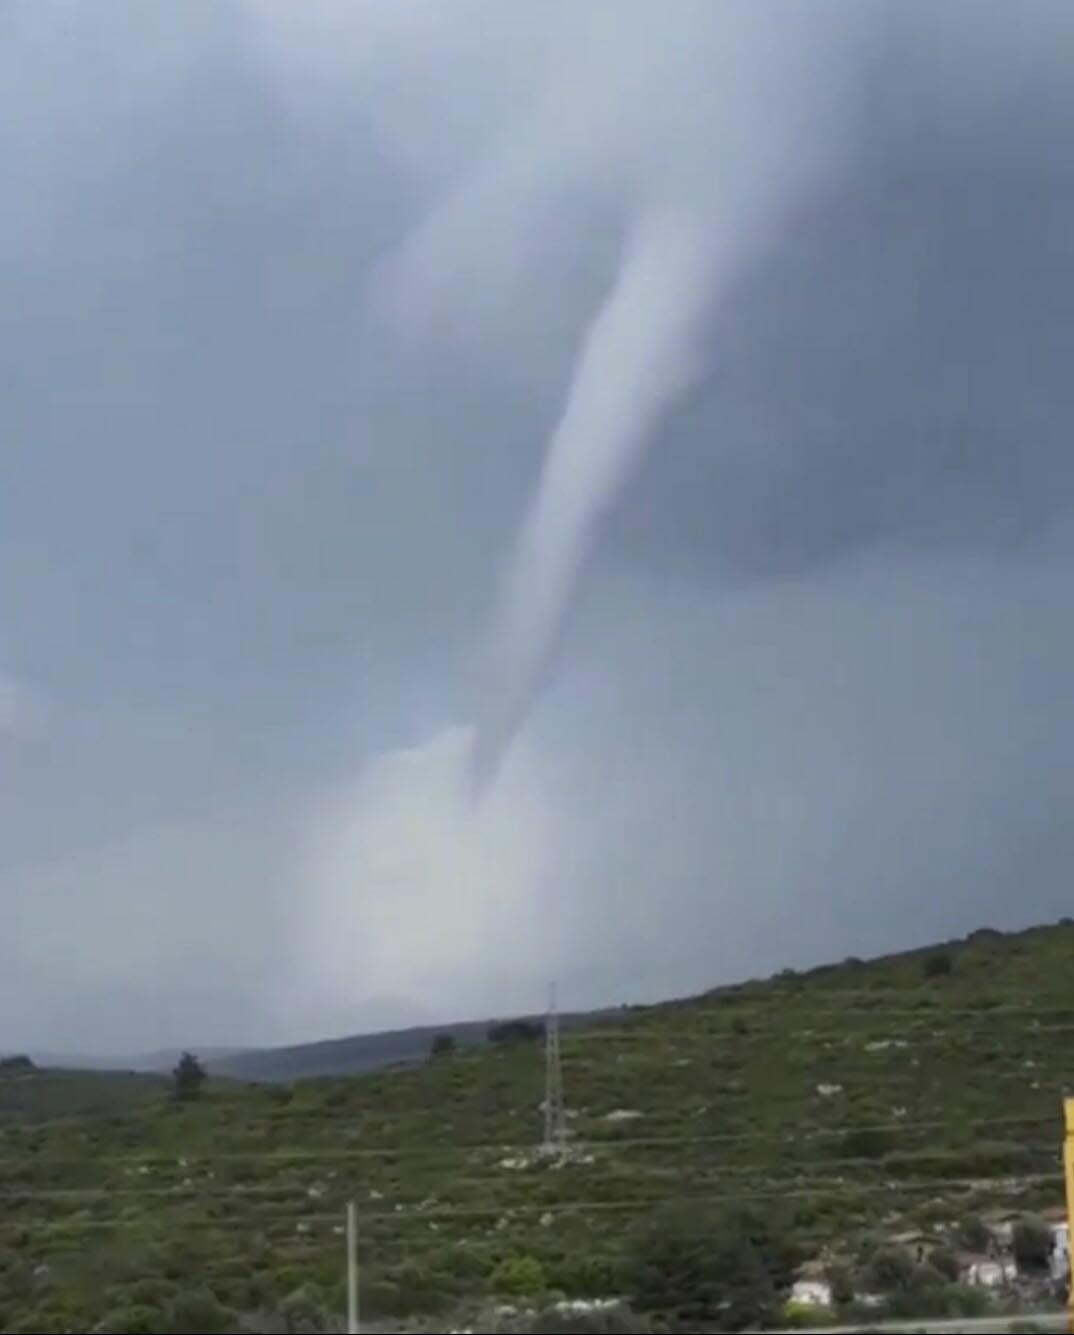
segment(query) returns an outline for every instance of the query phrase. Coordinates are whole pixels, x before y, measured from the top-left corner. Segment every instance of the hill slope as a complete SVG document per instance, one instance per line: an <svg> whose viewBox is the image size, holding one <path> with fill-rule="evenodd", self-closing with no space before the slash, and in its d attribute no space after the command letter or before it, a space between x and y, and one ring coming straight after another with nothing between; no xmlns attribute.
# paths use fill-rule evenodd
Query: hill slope
<svg viewBox="0 0 1074 1335"><path fill-rule="evenodd" d="M205 1064L211 1072L234 1079L256 1082L293 1082L299 1080L354 1075L391 1067L425 1062L435 1038L449 1034L459 1047L472 1048L486 1045L490 1024L487 1020L433 1026L422 1026L273 1049L250 1050L208 1059ZM618 1019L618 1011L561 1016L561 1027L565 1031ZM528 1017L536 1023L543 1022L537 1017Z"/></svg>
<svg viewBox="0 0 1074 1335"><path fill-rule="evenodd" d="M153 1102L154 1109L167 1092L168 1084L163 1078L133 1072L35 1068L15 1073L0 1070L0 1124L33 1121L48 1121L59 1118L126 1115L143 1103Z"/></svg>
<svg viewBox="0 0 1074 1335"><path fill-rule="evenodd" d="M305 1285L340 1311L342 1216L347 1199L359 1200L369 1313L442 1309L491 1287L497 1265L520 1252L538 1261L548 1285L575 1295L608 1292L634 1227L663 1203L749 1202L788 1213L798 1238L814 1251L829 1241L855 1252L867 1236L936 1225L989 1209L1039 1207L1063 1201L1058 1161L1061 1096L1074 1080L1074 926L1059 926L1007 937L983 932L956 946L722 989L697 999L623 1013L617 1021L564 1034L562 1062L576 1152L556 1170L535 1155L544 1078L541 1052L533 1045L465 1050L453 1059L347 1080L316 1080L287 1088L223 1089L184 1109L154 1099L107 1118L0 1127L0 1155L8 1200L0 1256L0 1327L7 1331L93 1328L165 1330L158 1311L196 1275L233 1309L271 1306ZM120 1325L134 1307L149 1325Z"/></svg>

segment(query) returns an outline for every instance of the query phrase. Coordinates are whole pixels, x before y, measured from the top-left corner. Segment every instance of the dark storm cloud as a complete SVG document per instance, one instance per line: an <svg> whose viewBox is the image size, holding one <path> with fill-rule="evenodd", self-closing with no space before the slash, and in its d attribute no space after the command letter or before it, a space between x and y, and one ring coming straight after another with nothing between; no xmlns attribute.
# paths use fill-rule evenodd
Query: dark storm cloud
<svg viewBox="0 0 1074 1335"><path fill-rule="evenodd" d="M370 994L408 995L440 1012L525 1005L553 971L585 1002L703 985L726 976L1064 912L1071 617L1071 328L1074 261L1070 7L1058 2L875 5L885 36L871 51L856 129L837 178L800 204L711 315L703 381L669 414L602 536L492 825L456 858L434 783L411 836L445 867L421 899L382 899L345 863L309 859L310 831L366 758L469 716L471 662L492 610L497 574L531 494L581 333L611 279L624 215L623 173L565 171L579 139L594 163L645 145L647 112L674 77L684 131L699 121L692 74L675 68L691 41L692 4L619 6L612 43L607 6L479 6L292 4L68 5L22 0L0 18L0 148L10 192L0 229L0 903L18 930L4 934L4 1045L131 1047L283 1036L359 1023ZM426 316L410 329L384 323L383 277L403 255L424 257ZM351 913L370 929L333 968L329 998L309 982ZM404 907L452 949L429 982L429 941L397 923ZM484 908L473 877L501 878L499 910ZM501 133L522 120L532 132L520 157ZM311 912L326 935L294 956ZM409 795L385 827L406 840Z"/></svg>

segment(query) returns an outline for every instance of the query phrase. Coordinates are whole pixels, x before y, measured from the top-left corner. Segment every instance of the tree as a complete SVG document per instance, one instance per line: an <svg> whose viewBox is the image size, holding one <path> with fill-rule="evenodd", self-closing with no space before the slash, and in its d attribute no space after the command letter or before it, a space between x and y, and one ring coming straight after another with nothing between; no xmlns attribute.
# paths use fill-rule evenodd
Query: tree
<svg viewBox="0 0 1074 1335"><path fill-rule="evenodd" d="M430 1050L430 1057L434 1060L440 1060L450 1058L456 1055L458 1047L456 1038L451 1033L442 1033L435 1036L432 1042Z"/></svg>
<svg viewBox="0 0 1074 1335"><path fill-rule="evenodd" d="M542 1022L523 1019L517 1019L494 1024L489 1028L487 1036L489 1043L495 1045L503 1045L528 1042L535 1043L544 1038L545 1030Z"/></svg>
<svg viewBox="0 0 1074 1335"><path fill-rule="evenodd" d="M909 1288L913 1281L917 1267L912 1253L904 1247L892 1245L882 1247L875 1252L866 1270L866 1284L871 1291L886 1294L892 1294Z"/></svg>
<svg viewBox="0 0 1074 1335"><path fill-rule="evenodd" d="M838 1307L846 1306L854 1301L855 1295L854 1275L850 1266L844 1263L834 1263L827 1269L827 1279L831 1287L833 1302Z"/></svg>
<svg viewBox="0 0 1074 1335"><path fill-rule="evenodd" d="M949 1283L958 1283L961 1276L961 1266L958 1255L954 1250L948 1247L939 1247L931 1254L930 1263Z"/></svg>
<svg viewBox="0 0 1074 1335"><path fill-rule="evenodd" d="M851 1159L880 1159L894 1150L896 1142L892 1132L881 1127L861 1126L848 1130L842 1137L840 1148L841 1156Z"/></svg>
<svg viewBox="0 0 1074 1335"><path fill-rule="evenodd" d="M958 1229L958 1241L963 1248L972 1252L984 1253L989 1250L992 1240L992 1235L984 1221L978 1216L970 1216L963 1220Z"/></svg>
<svg viewBox="0 0 1074 1335"><path fill-rule="evenodd" d="M1028 1215L1016 1223L1013 1234L1013 1253L1020 1270L1039 1273L1046 1272L1049 1266L1054 1244L1051 1229L1043 1220Z"/></svg>
<svg viewBox="0 0 1074 1335"><path fill-rule="evenodd" d="M34 1062L28 1056L18 1055L0 1059L0 1076L20 1076L33 1074L36 1069Z"/></svg>
<svg viewBox="0 0 1074 1335"><path fill-rule="evenodd" d="M202 1289L180 1294L169 1305L164 1322L154 1327L156 1331L189 1335L225 1335L241 1328L236 1314L221 1304L212 1292Z"/></svg>
<svg viewBox="0 0 1074 1335"><path fill-rule="evenodd" d="M173 1073L174 1096L178 1102L192 1102L200 1098L207 1078L207 1073L198 1058L185 1051Z"/></svg>
<svg viewBox="0 0 1074 1335"><path fill-rule="evenodd" d="M796 1247L780 1227L756 1212L737 1209L722 1212L676 1211L659 1216L640 1237L629 1273L633 1287L632 1304L639 1312L692 1324L713 1324L723 1331L738 1331L770 1322L791 1285L798 1256Z"/></svg>
<svg viewBox="0 0 1074 1335"><path fill-rule="evenodd" d="M924 976L928 979L936 979L951 975L954 971L954 959L948 951L939 951L926 956L923 967Z"/></svg>

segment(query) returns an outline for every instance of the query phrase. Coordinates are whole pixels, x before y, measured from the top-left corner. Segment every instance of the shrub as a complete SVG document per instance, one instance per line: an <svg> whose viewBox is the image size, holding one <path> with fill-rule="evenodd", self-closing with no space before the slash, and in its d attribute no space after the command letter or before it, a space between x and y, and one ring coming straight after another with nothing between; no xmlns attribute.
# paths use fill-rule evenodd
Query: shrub
<svg viewBox="0 0 1074 1335"><path fill-rule="evenodd" d="M493 1292L506 1297L523 1298L535 1298L547 1291L546 1276L541 1262L534 1257L521 1255L506 1258L493 1272L490 1281Z"/></svg>
<svg viewBox="0 0 1074 1335"><path fill-rule="evenodd" d="M454 1035L447 1033L442 1033L435 1036L430 1047L430 1057L434 1060L441 1060L452 1057L456 1054L458 1045Z"/></svg>
<svg viewBox="0 0 1074 1335"><path fill-rule="evenodd" d="M619 1291L622 1281L621 1267L609 1258L589 1253L572 1252L553 1263L546 1261L546 1270L551 1287L570 1298L591 1299L600 1298Z"/></svg>
<svg viewBox="0 0 1074 1335"><path fill-rule="evenodd" d="M957 1283L953 1283L946 1286L943 1292L944 1312L952 1317L963 1317L969 1319L987 1316L992 1309L992 1301L987 1291L978 1286Z"/></svg>
<svg viewBox="0 0 1074 1335"><path fill-rule="evenodd" d="M924 976L928 979L936 979L951 975L954 971L954 960L952 955L944 950L930 954L926 957L923 967Z"/></svg>
<svg viewBox="0 0 1074 1335"><path fill-rule="evenodd" d="M674 1211L658 1216L639 1238L629 1273L633 1290L630 1296L634 1308L644 1314L677 1318L688 1323L718 1322L721 1330L734 1331L769 1322L792 1281L799 1255L796 1246L776 1223L751 1211L737 1209L724 1212Z"/></svg>
<svg viewBox="0 0 1074 1335"><path fill-rule="evenodd" d="M1044 1221L1038 1218L1027 1216L1016 1223L1013 1236L1013 1254L1020 1269L1031 1272L1040 1273L1048 1269L1053 1247L1053 1237L1050 1229Z"/></svg>
<svg viewBox="0 0 1074 1335"><path fill-rule="evenodd" d="M875 1252L866 1269L866 1285L872 1291L884 1294L891 1294L907 1289L911 1284L917 1268L912 1254L905 1248L897 1246L885 1246Z"/></svg>
<svg viewBox="0 0 1074 1335"><path fill-rule="evenodd" d="M890 1310L892 1316L912 1318L921 1315L941 1315L946 1312L945 1299L945 1284L943 1275L930 1264L915 1265L904 1284L890 1293Z"/></svg>
<svg viewBox="0 0 1074 1335"><path fill-rule="evenodd" d="M517 1019L493 1024L487 1032L488 1043L495 1045L504 1045L520 1043L536 1043L544 1038L545 1031L543 1022L522 1019Z"/></svg>
<svg viewBox="0 0 1074 1335"><path fill-rule="evenodd" d="M422 1265L413 1260L405 1260L389 1270L384 1278L398 1291L398 1306L395 1315L407 1316L437 1312L448 1306L459 1292L459 1286L451 1276L439 1271L427 1262Z"/></svg>
<svg viewBox="0 0 1074 1335"><path fill-rule="evenodd" d="M208 1075L198 1059L192 1054L188 1052L183 1054L173 1073L173 1089L176 1100L180 1102L191 1102L200 1098Z"/></svg>
<svg viewBox="0 0 1074 1335"><path fill-rule="evenodd" d="M154 1335L162 1329L159 1309L139 1304L132 1304L108 1314L98 1329L108 1335Z"/></svg>
<svg viewBox="0 0 1074 1335"><path fill-rule="evenodd" d="M0 1058L0 1076L18 1076L32 1074L36 1069L34 1062L27 1056L19 1055Z"/></svg>
<svg viewBox="0 0 1074 1335"><path fill-rule="evenodd" d="M895 1134L880 1127L861 1127L848 1130L839 1143L841 1156L848 1158L881 1159L892 1151L896 1143Z"/></svg>
<svg viewBox="0 0 1074 1335"><path fill-rule="evenodd" d="M958 1229L958 1239L961 1246L967 1250L979 1253L987 1251L991 1241L991 1233L981 1217L971 1216L963 1220Z"/></svg>
<svg viewBox="0 0 1074 1335"><path fill-rule="evenodd" d="M241 1329L238 1316L223 1306L212 1293L206 1290L197 1290L181 1294L168 1304L164 1321L152 1328L167 1335L224 1335Z"/></svg>
<svg viewBox="0 0 1074 1335"><path fill-rule="evenodd" d="M946 1279L952 1283L957 1283L961 1274L961 1266L957 1255L952 1249L945 1247L940 1247L930 1257L930 1264Z"/></svg>
<svg viewBox="0 0 1074 1335"><path fill-rule="evenodd" d="M785 1303L780 1313L781 1322L787 1328L793 1330L814 1329L828 1325L834 1326L838 1319L837 1314L830 1309L818 1306L813 1303L790 1301Z"/></svg>
<svg viewBox="0 0 1074 1335"><path fill-rule="evenodd" d="M836 1305L841 1307L853 1302L855 1295L855 1288L852 1270L848 1265L836 1263L828 1267L827 1280L831 1287L833 1300Z"/></svg>

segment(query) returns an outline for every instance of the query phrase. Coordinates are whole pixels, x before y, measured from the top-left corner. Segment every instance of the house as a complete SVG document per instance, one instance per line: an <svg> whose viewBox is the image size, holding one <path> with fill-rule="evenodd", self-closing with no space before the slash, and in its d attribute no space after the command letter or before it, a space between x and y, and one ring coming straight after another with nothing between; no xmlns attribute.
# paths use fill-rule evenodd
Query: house
<svg viewBox="0 0 1074 1335"><path fill-rule="evenodd" d="M895 1234L890 1238L893 1244L911 1253L918 1264L925 1263L942 1244L938 1237L919 1229Z"/></svg>
<svg viewBox="0 0 1074 1335"><path fill-rule="evenodd" d="M1052 1232L1051 1274L1053 1278L1058 1281L1066 1279L1070 1273L1070 1233L1065 1211L1053 1212L1048 1210L1044 1217Z"/></svg>
<svg viewBox="0 0 1074 1335"><path fill-rule="evenodd" d="M964 1283L989 1288L997 1288L1015 1281L1018 1276L1017 1266L1012 1257L999 1258L973 1253L960 1253L958 1257L961 1275Z"/></svg>
<svg viewBox="0 0 1074 1335"><path fill-rule="evenodd" d="M984 1223L993 1241L994 1249L1002 1251L1009 1251L1013 1246L1014 1232L1016 1226L1023 1216L1019 1213L1014 1212L985 1216Z"/></svg>
<svg viewBox="0 0 1074 1335"><path fill-rule="evenodd" d="M833 1307L833 1293L832 1286L828 1281L817 1278L804 1278L796 1281L792 1287L790 1295L790 1302L807 1306L813 1306L827 1308Z"/></svg>

